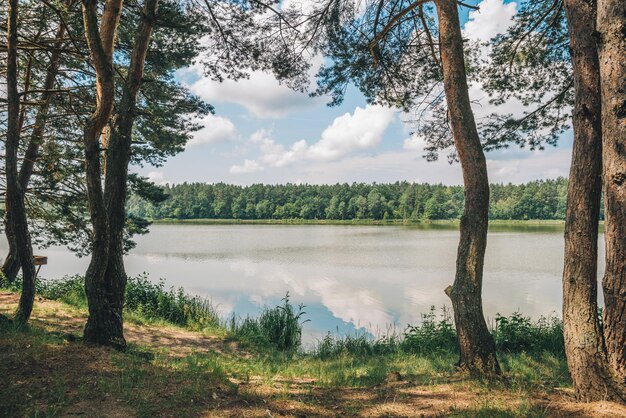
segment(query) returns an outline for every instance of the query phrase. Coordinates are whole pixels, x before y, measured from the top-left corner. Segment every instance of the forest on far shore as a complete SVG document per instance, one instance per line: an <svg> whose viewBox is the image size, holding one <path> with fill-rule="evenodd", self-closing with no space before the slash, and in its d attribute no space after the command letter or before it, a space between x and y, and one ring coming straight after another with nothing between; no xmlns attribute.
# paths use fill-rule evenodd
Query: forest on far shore
<svg viewBox="0 0 626 418"><path fill-rule="evenodd" d="M135 194L130 197L127 209L131 215L155 220L168 218L179 219L317 219L340 220L364 219L439 220L460 218L463 212L464 194L462 186L452 186L398 182L383 184L347 183L331 185L294 184L274 185L257 184L248 186L241 186L228 184L186 183L163 186L168 198L157 204L142 199ZM491 184L489 215L490 219L513 220L565 220L568 179L560 177L556 179L537 180L524 184Z"/></svg>

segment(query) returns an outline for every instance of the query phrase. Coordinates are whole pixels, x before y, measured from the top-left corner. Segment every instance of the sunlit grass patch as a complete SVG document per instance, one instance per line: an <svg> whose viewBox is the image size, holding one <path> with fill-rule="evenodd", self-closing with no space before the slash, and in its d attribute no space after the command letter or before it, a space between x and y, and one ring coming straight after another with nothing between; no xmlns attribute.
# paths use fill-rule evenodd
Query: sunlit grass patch
<svg viewBox="0 0 626 418"><path fill-rule="evenodd" d="M494 399L493 396L484 398L474 403L470 408L456 409L452 410L448 416L456 418L539 418L546 418L550 416L545 408L533 405L523 399L521 401L511 404L510 400Z"/></svg>

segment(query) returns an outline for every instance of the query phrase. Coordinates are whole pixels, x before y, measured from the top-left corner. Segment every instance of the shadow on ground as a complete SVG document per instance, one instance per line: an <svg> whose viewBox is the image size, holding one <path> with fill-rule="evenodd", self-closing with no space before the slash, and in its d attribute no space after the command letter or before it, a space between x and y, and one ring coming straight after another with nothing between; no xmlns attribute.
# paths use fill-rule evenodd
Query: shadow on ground
<svg viewBox="0 0 626 418"><path fill-rule="evenodd" d="M336 416L393 417L447 416L468 417L626 417L626 407L604 402L588 404L575 403L570 390L558 390L522 393L497 385L481 384L452 375L432 383L424 383L423 376L394 376L381 384L362 388L342 387L324 388L306 376L295 378L276 377L269 380L253 376L245 381L236 380L220 360L221 356L248 355L218 338L175 328L129 325L127 336L133 344L128 352L120 353L106 348L84 345L79 338L85 314L57 302L39 300L30 329L18 330L5 317L0 326L0 416L171 417L219 416L254 417L332 417ZM9 314L15 307L16 295L0 293L0 313ZM166 346L168 355L158 354Z"/></svg>

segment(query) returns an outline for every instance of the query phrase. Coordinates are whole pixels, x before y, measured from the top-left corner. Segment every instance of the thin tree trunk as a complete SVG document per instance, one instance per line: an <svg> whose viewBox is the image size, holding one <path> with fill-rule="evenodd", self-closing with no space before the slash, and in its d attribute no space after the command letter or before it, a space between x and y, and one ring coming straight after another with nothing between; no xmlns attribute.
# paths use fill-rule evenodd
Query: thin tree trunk
<svg viewBox="0 0 626 418"><path fill-rule="evenodd" d="M460 240L457 256L455 280L453 286L445 291L452 301L459 344L460 358L458 366L462 369L473 373L488 374L499 374L500 370L496 355L494 341L487 327L482 309L482 276L487 239L489 190L486 162L476 127L470 103L464 63L463 43L456 1L452 0L435 0L439 22L439 36L445 93L450 117L450 122L456 148L462 168L465 188L465 206L460 225Z"/></svg>
<svg viewBox="0 0 626 418"><path fill-rule="evenodd" d="M16 314L16 321L24 325L30 317L33 307L35 292L35 268L33 263L32 250L26 215L24 200L24 194L18 180L18 151L20 138L19 119L20 106L18 88L17 41L18 0L9 0L7 38L7 71L6 75L7 85L8 117L7 123L8 127L5 147L6 157L6 193L5 206L9 216L11 230L14 234L15 243L18 256L20 260L23 274L22 290Z"/></svg>
<svg viewBox="0 0 626 418"><path fill-rule="evenodd" d="M622 383L626 383L626 2L622 0L598 0L597 19L597 29L600 36L599 49L602 107L603 181L605 208L605 228L606 266L603 284L605 306L603 320L605 339L611 366Z"/></svg>
<svg viewBox="0 0 626 418"><path fill-rule="evenodd" d="M565 349L570 373L578 399L587 402L603 400L621 400L625 393L610 372L601 324L598 317L597 292L597 259L598 225L600 212L602 151L600 80L598 55L594 37L596 18L596 4L583 0L565 0L573 68L575 99L573 115L574 141L568 188L568 200L565 230L565 254L563 278L563 314Z"/></svg>
<svg viewBox="0 0 626 418"><path fill-rule="evenodd" d="M155 23L158 0L146 0L141 17L141 22L138 28L136 36L126 81L123 88L122 98L112 123L106 153L105 199L107 211L110 235L107 266L104 281L110 293L108 309L114 311L114 315L121 317L124 303L124 294L127 278L123 263L124 231L126 216L125 204L127 197L128 167L131 154L131 141L133 126L135 119L136 99L142 82L145 59L153 28Z"/></svg>
<svg viewBox="0 0 626 418"><path fill-rule="evenodd" d="M123 350L126 344L123 334L122 316L114 309L109 309L112 298L111 290L104 279L107 264L110 236L102 183L100 155L100 138L102 131L108 122L113 109L114 97L113 46L122 6L122 0L106 0L100 28L98 26L98 2L94 0L83 0L83 18L86 37L91 56L96 72L96 90L97 96L96 109L86 124L83 136L85 150L87 191L92 228L92 255L85 277L85 289L88 301L89 315L84 332L84 338L86 342L112 346Z"/></svg>
<svg viewBox="0 0 626 418"><path fill-rule="evenodd" d="M20 168L18 180L22 189L25 193L28 187L33 171L35 162L38 157L39 149L42 143L50 105L54 93L50 91L54 88L58 71L65 28L62 24L59 24L55 37L55 41L50 58L50 63L46 71L46 75L43 86L43 91L39 100L41 104L36 117L34 127L29 139L23 162ZM17 254L15 237L11 227L10 212L5 213L5 232L9 246L9 250L2 267L2 271L9 282L13 282L18 274L20 267L20 262ZM71 5L72 0L68 1Z"/></svg>

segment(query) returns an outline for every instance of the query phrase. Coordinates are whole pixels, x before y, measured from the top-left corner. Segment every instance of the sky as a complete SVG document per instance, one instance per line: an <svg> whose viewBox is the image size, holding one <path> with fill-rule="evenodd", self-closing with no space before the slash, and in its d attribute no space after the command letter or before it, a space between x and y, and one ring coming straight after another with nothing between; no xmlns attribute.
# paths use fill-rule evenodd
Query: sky
<svg viewBox="0 0 626 418"><path fill-rule="evenodd" d="M215 113L202 121L205 127L196 133L183 152L169 159L162 167L135 167L134 171L146 176L158 184L187 182L228 183L246 185L257 183L279 184L288 183L330 184L348 182L382 183L399 181L462 184L460 164L449 164L444 153L438 162L427 162L423 157L424 140L410 135L411 126L403 122L403 114L391 108L367 105L364 96L355 88L349 88L341 106L328 107L329 98L311 98L305 93L295 92L277 82L271 74L255 72L247 80L219 82L203 77L201 67L190 67L177 72L177 78L194 93L215 107ZM538 179L567 176L571 154L572 131L564 133L557 146L541 151L534 151L515 147L486 153L491 183L520 183ZM516 10L516 3L502 0L483 0L478 3L481 11L464 11L461 16L465 36L472 39L488 40L508 27ZM487 96L477 84L469 87L476 117L491 113L495 108L487 102ZM509 102L498 110L519 114L523 109L519 103Z"/></svg>

